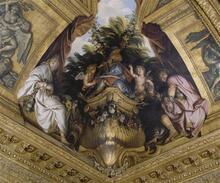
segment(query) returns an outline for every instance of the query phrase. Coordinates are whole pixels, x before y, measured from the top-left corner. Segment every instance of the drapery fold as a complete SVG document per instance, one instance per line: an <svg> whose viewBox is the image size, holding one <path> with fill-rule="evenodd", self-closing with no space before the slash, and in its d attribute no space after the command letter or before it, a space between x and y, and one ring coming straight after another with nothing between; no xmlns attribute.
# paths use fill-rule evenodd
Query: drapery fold
<svg viewBox="0 0 220 183"><path fill-rule="evenodd" d="M51 58L55 55L57 54L59 56L60 66L61 71L62 71L65 61L71 49L71 45L75 39L74 32L77 28L79 26L82 24L85 24L90 22L93 18L93 16L88 17L84 16L79 16L75 18L64 30L55 40L50 46L44 54L40 60L39 64L40 64ZM89 26L88 29L90 28Z"/></svg>
<svg viewBox="0 0 220 183"><path fill-rule="evenodd" d="M162 31L162 30L158 24L154 23L146 23L148 24L143 23L142 26L142 32L149 40L150 44L154 51L156 55L159 59L161 66L172 72L172 74L190 75L183 61L178 52L164 31Z"/></svg>
<svg viewBox="0 0 220 183"><path fill-rule="evenodd" d="M76 29L83 25L83 27L82 34L83 34L88 31L91 26L91 22L93 21L94 17L94 16L87 17L85 16L78 16L73 20L55 40L50 46L41 58L38 64L39 65L44 62L48 60L53 57L53 56L58 55L58 60L59 58L60 65L55 77L56 86L58 86L57 90L60 90L62 81L63 80L62 75L65 63L66 60L69 54L71 49L71 45L75 39L75 31Z"/></svg>

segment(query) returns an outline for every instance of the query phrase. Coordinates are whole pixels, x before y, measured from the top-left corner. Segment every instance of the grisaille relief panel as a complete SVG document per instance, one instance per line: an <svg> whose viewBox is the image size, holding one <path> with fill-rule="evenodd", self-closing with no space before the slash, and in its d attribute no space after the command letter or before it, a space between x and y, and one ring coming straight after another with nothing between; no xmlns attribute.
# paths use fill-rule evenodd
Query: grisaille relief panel
<svg viewBox="0 0 220 183"><path fill-rule="evenodd" d="M202 58L203 62L205 65L204 69L202 68L201 70L204 77L210 89L214 99L216 101L220 99L220 92L219 94L220 88L219 89L220 85L220 67L219 63L220 53L220 47L213 38L209 31L203 26L202 26L200 30L193 32L189 33L186 38L186 43L193 43L195 44L190 50L193 55L196 49L200 51L200 53L199 57Z"/></svg>
<svg viewBox="0 0 220 183"><path fill-rule="evenodd" d="M33 41L32 36L31 23L24 17L23 12L34 11L33 5L26 3L20 3L12 1L4 1L0 3L1 12L0 17L1 35L1 47L0 51L1 67L0 76L1 80L1 84L8 88L13 88L18 78L19 70L18 66L19 68L26 64L27 58Z"/></svg>

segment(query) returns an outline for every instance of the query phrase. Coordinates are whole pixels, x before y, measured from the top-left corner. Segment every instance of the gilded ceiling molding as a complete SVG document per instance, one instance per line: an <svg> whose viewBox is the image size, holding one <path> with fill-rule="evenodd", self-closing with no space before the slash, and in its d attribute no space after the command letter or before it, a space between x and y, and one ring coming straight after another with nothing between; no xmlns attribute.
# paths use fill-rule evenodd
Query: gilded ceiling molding
<svg viewBox="0 0 220 183"><path fill-rule="evenodd" d="M91 180L95 180L96 182L100 182L109 178L100 173L85 162L81 160L82 158L79 154L71 151L70 149L62 147L62 143L58 146L54 144L34 133L30 130L23 126L18 124L2 114L0 114L0 122L1 126L0 133L0 154L5 157L9 160L13 160L17 164L38 174L41 174L45 176L49 179L60 182L69 182L65 179L83 179L85 183Z"/></svg>
<svg viewBox="0 0 220 183"><path fill-rule="evenodd" d="M142 20L143 22L144 17L148 16L149 15L156 10L157 6L159 2L159 0L148 0L140 1L140 2L137 0L136 1L137 6L136 10L138 19L137 21L138 25L141 25Z"/></svg>
<svg viewBox="0 0 220 183"><path fill-rule="evenodd" d="M220 15L219 11L220 7L219 3L215 0L214 1L208 0L188 0L188 2L195 11L199 16L203 22L207 27L217 41L220 42ZM139 21L145 20L143 21L147 22L151 19L151 22L153 17L157 17L158 11L156 8L159 1L155 1L151 2L150 0L149 1L145 1L140 4L139 7L138 11L140 11L139 16ZM163 8L160 8L160 13L167 10L168 9L172 7L175 12L176 8L176 5L180 4L179 1L174 0L168 4L170 5ZM182 6L179 10L183 11L184 6L183 8ZM187 11L190 11L189 7ZM184 0L184 4L186 4L185 2Z"/></svg>
<svg viewBox="0 0 220 183"><path fill-rule="evenodd" d="M219 170L214 170L216 171L210 172L207 174L202 175L188 182L189 183L205 183L203 182L208 183L219 183L220 177L220 175Z"/></svg>
<svg viewBox="0 0 220 183"><path fill-rule="evenodd" d="M110 169L105 169L99 164L94 164L81 156L81 155L65 147L60 143L32 127L32 128L25 124L18 113L17 108L13 103L7 102L7 100L0 99L0 108L1 112L0 117L0 180L3 182L11 182L15 180L22 182L71 182L94 183L103 182L136 183L153 182L151 183L166 182L172 183L187 182L193 182L198 183L206 181L209 182L217 182L220 169L220 129L218 130L219 114L215 113L209 117L207 126L205 123L203 137L189 140L185 138L180 138L175 141L160 148L159 154L145 157L137 162L140 163L128 169L126 160L121 169L114 172ZM52 17L55 25L59 25L59 29L56 29L53 34L49 39L45 39L46 44L33 56L38 56L27 68L26 76L29 72L38 62L40 57L56 37L62 30L76 15L81 14L90 15L96 13L97 9L97 1L88 0L71 0L63 2L48 0L44 0L39 4L47 6L43 2L46 2L54 13ZM153 12L157 5L158 1L140 1L137 7L140 17L140 21L151 22L159 23L163 29L167 30L171 25L179 21L180 19L192 14L193 12L188 3L183 0L175 1L157 11ZM205 15L204 21L208 23L209 29L217 32L216 36L219 40L219 25L214 25L216 20L219 20L216 13L209 15ZM206 5L205 1L194 0L192 3L201 14L210 11L211 3ZM108 177L110 170L116 175L112 178ZM130 153L134 155L134 152L125 152L126 156ZM92 156L92 152L87 152L88 156ZM58 21L62 19L60 26ZM213 6L211 10L216 10ZM59 20L55 21L58 16ZM10 180L6 177L10 176Z"/></svg>
<svg viewBox="0 0 220 183"><path fill-rule="evenodd" d="M212 34L215 39L219 44L220 42L220 12L218 11L220 6L219 3L220 2L214 2L211 0L188 0L188 1L194 9L201 19L206 26Z"/></svg>
<svg viewBox="0 0 220 183"><path fill-rule="evenodd" d="M54 144L36 134L6 117L1 115L0 125L1 123L0 140L0 154L9 160L13 160L16 164L32 171L36 174L40 174L48 179L58 182L67 182L71 180L80 180L83 182L135 182L147 180L151 182L162 182L167 181L176 182L180 182L186 179L190 179L197 176L219 168L220 164L219 160L220 130L217 130L211 134L206 135L200 138L191 141L181 146L174 148L169 151L153 157L127 170L123 174L110 179L105 175L100 173L86 163L78 159L78 154L74 153L70 153L68 149L63 149L62 147L58 147Z"/></svg>
<svg viewBox="0 0 220 183"><path fill-rule="evenodd" d="M69 23L78 15L82 15L89 16L92 14L96 14L96 10L97 11L95 7L97 6L97 0L92 1L90 0L81 1L79 0L61 1L46 0L42 0L64 19Z"/></svg>
<svg viewBox="0 0 220 183"><path fill-rule="evenodd" d="M44 176L41 174L36 174L36 172L33 172L23 167L16 164L12 161L0 155L0 179L1 183L5 183L14 182L15 180L18 182L26 182L43 183L47 183L50 181L52 181L52 179L48 179Z"/></svg>
<svg viewBox="0 0 220 183"><path fill-rule="evenodd" d="M219 0L213 0L209 2L212 4L213 8L217 9L216 10L216 11L220 12L220 9Z"/></svg>
<svg viewBox="0 0 220 183"><path fill-rule="evenodd" d="M90 15L96 15L98 10L98 4L100 0L84 0L87 1L87 6L90 11Z"/></svg>
<svg viewBox="0 0 220 183"><path fill-rule="evenodd" d="M148 14L144 16L142 21L146 23L151 22L159 24L163 30L167 29L165 28L173 24L182 18L190 13L192 13L192 8L191 10L190 5L183 0L178 0L180 1L174 1L170 2L168 6L160 8L161 9L157 10L150 14ZM178 11L175 10L178 9Z"/></svg>
<svg viewBox="0 0 220 183"><path fill-rule="evenodd" d="M203 174L207 173L214 169L218 169L220 173L220 151L219 147L220 143L220 130L217 130L216 132L190 142L184 145L178 147L166 153L164 153L131 168L122 176L115 179L117 183L118 182L122 183L132 179L134 183L135 182L141 183L144 182L176 182L176 183L185 181Z"/></svg>

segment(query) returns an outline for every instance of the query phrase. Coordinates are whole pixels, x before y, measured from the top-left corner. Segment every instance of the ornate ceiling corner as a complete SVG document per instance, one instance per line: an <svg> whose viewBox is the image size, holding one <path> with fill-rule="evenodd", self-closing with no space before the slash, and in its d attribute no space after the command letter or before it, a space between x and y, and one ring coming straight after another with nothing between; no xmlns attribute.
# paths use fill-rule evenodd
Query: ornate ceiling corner
<svg viewBox="0 0 220 183"><path fill-rule="evenodd" d="M43 0L46 4L62 17L65 20L69 23L77 16L79 15L83 15L88 16L95 15L97 10L97 5L98 1L97 0L91 1L93 0L86 0L82 1L78 0L60 1L47 0Z"/></svg>
<svg viewBox="0 0 220 183"><path fill-rule="evenodd" d="M107 180L109 178L100 173L89 165L81 160L79 160L83 158L78 156L80 155L74 152L70 153L68 149L60 147L51 143L27 129L23 126L16 124L11 120L5 116L1 116L1 124L5 123L0 130L0 156L5 158L0 158L0 162L4 163L5 159L15 162L15 166L20 166L36 174L43 176L47 180L57 182L85 182L85 183L94 181L97 182L103 182L103 180Z"/></svg>
<svg viewBox="0 0 220 183"><path fill-rule="evenodd" d="M142 21L143 21L144 17L148 16L149 15L156 10L156 8L159 2L159 0L147 0L139 2L140 1L136 0L137 7L136 9L138 20L138 24L139 26Z"/></svg>
<svg viewBox="0 0 220 183"><path fill-rule="evenodd" d="M96 149L90 150L88 141L92 138L96 140L96 134L88 133L89 134L84 141L84 148L80 146L79 153L70 148L65 146L58 141L34 127L30 127L21 116L14 96L12 101L6 100L16 93L16 89L9 94L5 91L0 91L8 97L0 97L0 181L5 182L35 182L40 183L55 182L70 183L68 182L85 183L118 183L169 183L190 182L188 183L218 182L220 171L220 126L219 122L220 112L216 110L209 115L202 130L202 137L189 139L184 137L179 137L165 145L157 145L159 146L155 154L148 154L144 146L144 136L143 131L139 130L132 134L127 131L127 127L121 127L114 131L112 127L117 128L114 122L106 128L107 133L110 137L103 146L103 143ZM214 5L218 1L204 1L194 0L187 4L185 0L162 1L154 0L141 1L136 0L139 21L151 22L159 24L165 31L188 65L187 66L192 69L191 62L187 60L185 55L190 53L181 44L181 36L185 29L179 29L174 32L173 25L178 26L181 19L185 19L193 14L193 8L203 19L204 23L219 41L219 13ZM42 55L56 38L67 24L71 22L76 15L84 15L88 16L96 14L98 0L72 0L64 1L42 0L37 2L29 1L34 4L38 14L42 14L47 21L48 31L42 40L33 45L32 51L28 60L30 60L26 67L26 71L21 73L20 80L24 80L37 63ZM107 101L116 101L119 109L137 114L137 103L124 97L120 91L114 88L109 91L105 90L108 93L102 93L101 98L95 97L88 101L88 105L84 108L93 113L88 109L94 108ZM123 143L128 143L129 148L121 148L118 143L112 159L117 161L117 166L111 162L110 150L108 145L112 145L111 136L119 136L123 140ZM203 82L198 81L198 77L203 74L190 71L198 86ZM198 87L202 94L207 98L212 95L206 94L206 89ZM161 2L169 4L160 8L160 11L156 10ZM217 105L217 101L211 100L211 106ZM16 88L20 87L22 83L17 83ZM215 12L208 15L205 14L215 10ZM43 31L36 35L38 39ZM31 20L31 16L26 15L28 20ZM34 29L36 34L39 29ZM105 151L101 157L102 150ZM193 60L191 55L188 57ZM106 145L107 148L101 148ZM49 11L45 10L50 7ZM133 148L133 144L137 145ZM97 153L100 149L101 153ZM85 147L87 143L88 148Z"/></svg>
<svg viewBox="0 0 220 183"><path fill-rule="evenodd" d="M214 170L216 171L210 172L208 173L195 178L191 180L187 181L187 183L205 183L203 182L208 183L218 183L220 179L220 171L218 170Z"/></svg>
<svg viewBox="0 0 220 183"><path fill-rule="evenodd" d="M213 1L209 0L208 1L204 0L200 1L201 0L188 0L188 9L186 1L176 1L178 0L166 1L166 0L163 2L167 5L164 7L162 6L158 11L157 8L162 1L157 2L155 1L153 2L157 5L152 5L150 1L147 3L151 4L151 8L150 11L147 5L144 6L144 1L140 7L140 10L142 15L140 17L146 22L154 21L159 22L162 27L163 27L163 23L158 20L154 20L158 17L159 14L163 14L169 10L171 11L171 10L175 11L176 9L177 8L183 12L188 13L185 11L190 11L192 7L194 10L212 34L217 41L220 42L220 15L219 11L220 7L219 2L216 0ZM170 20L176 21L175 20L175 19L179 19L180 17L173 18L176 16L173 16ZM170 21L166 21L167 23ZM166 17L165 15L164 18Z"/></svg>
<svg viewBox="0 0 220 183"><path fill-rule="evenodd" d="M190 5L183 0L178 0L180 1L172 1L165 7L163 7L159 10L153 12L153 13L145 15L142 20L146 23L151 22L159 24L163 30L167 29L165 28L173 24L190 13L192 13L192 8L191 10ZM178 11L175 10L178 9Z"/></svg>
<svg viewBox="0 0 220 183"><path fill-rule="evenodd" d="M160 9L161 12L161 8L165 9L169 6L172 1L175 1L173 0L157 0L153 1L153 0L140 1L136 0L137 8L136 10L138 13L137 12L138 16L138 24L140 25L141 22L148 16L152 14L159 9ZM165 5L166 7L164 7Z"/></svg>
<svg viewBox="0 0 220 183"><path fill-rule="evenodd" d="M125 172L122 176L115 179L116 182L128 182L131 180L136 183L149 182L156 183L161 182L170 182L175 183L182 182L186 182L201 175L208 174L214 170L220 172L220 129L211 134L207 135L181 146L174 149L166 153L164 153L131 168Z"/></svg>

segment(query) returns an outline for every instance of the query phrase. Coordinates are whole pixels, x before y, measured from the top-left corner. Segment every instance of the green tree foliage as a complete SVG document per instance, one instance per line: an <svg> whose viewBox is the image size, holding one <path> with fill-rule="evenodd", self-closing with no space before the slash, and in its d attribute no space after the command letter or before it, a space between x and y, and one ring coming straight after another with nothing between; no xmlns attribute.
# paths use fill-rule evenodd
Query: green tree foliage
<svg viewBox="0 0 220 183"><path fill-rule="evenodd" d="M121 50L121 54L123 59L122 62L125 66L129 64L135 65L140 64L145 65L149 63L148 51L144 45L144 40L142 35L139 29L137 28L135 14L129 18L122 17L110 18L108 26L102 26L97 23L90 29L91 37L89 43L83 46L83 54L76 53L72 56L68 58L68 63L66 66L64 76L64 86L65 94L71 95L74 99L76 97L79 91L82 86L82 80L75 80L76 75L81 72L85 72L87 66L94 63L98 65L106 61L107 61L109 54L116 48Z"/></svg>

